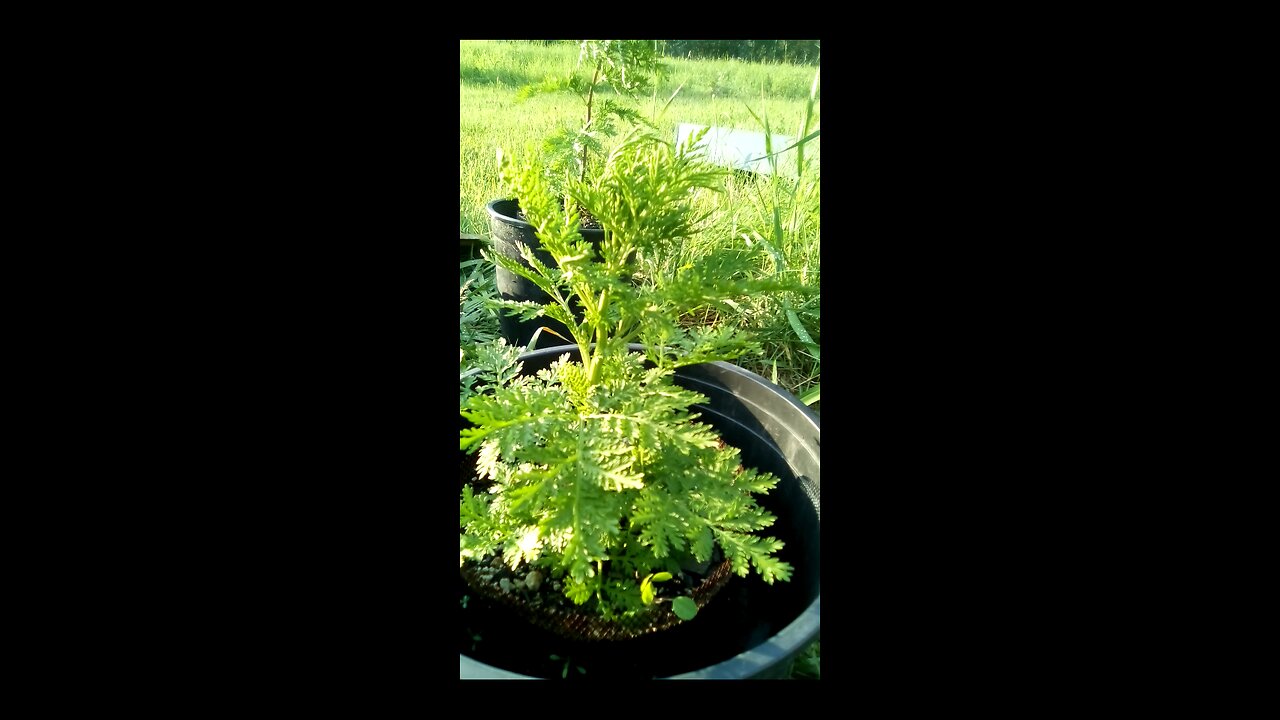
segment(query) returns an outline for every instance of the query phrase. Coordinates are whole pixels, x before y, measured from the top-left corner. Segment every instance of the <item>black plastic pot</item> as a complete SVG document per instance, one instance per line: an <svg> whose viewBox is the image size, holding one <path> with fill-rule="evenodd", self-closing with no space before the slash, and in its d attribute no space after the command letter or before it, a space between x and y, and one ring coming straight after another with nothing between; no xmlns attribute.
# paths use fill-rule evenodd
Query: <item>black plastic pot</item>
<svg viewBox="0 0 1280 720"><path fill-rule="evenodd" d="M459 258L460 262L481 257L480 252L485 245L484 239L479 235L460 232L460 251Z"/></svg>
<svg viewBox="0 0 1280 720"><path fill-rule="evenodd" d="M461 679L561 677L557 665L548 665L551 654L567 662L566 672L572 679L641 678L706 679L786 678L792 659L820 635L820 420L792 395L762 377L730 363L714 362L681 368L676 374L677 384L708 396L707 404L695 406L703 421L715 427L727 443L741 449L743 464L777 475L781 482L759 502L778 517L768 533L787 543L778 556L795 567L791 581L766 585L753 572L747 579L735 576L716 598L692 621L663 632L627 641L586 643L562 639L477 600L472 593L459 625L460 675ZM543 369L566 351L577 360L577 347L555 347L521 354L524 375ZM468 590L459 579L459 603Z"/></svg>
<svg viewBox="0 0 1280 720"><path fill-rule="evenodd" d="M555 263L550 254L543 250L532 226L528 222L518 219L519 205L516 199L492 201L485 206L490 219L492 247L495 251L528 267L517 247L517 242L524 242L541 262L554 268ZM510 317L503 313L500 317L501 334L511 346L525 347L539 327L546 326L560 334L564 339L544 331L539 337L538 347L545 347L571 344L569 331L562 323L546 318L524 321ZM498 292L503 299L517 301L550 302L549 296L531 282L499 266L496 270L496 281ZM598 229L584 229L579 232L589 242L596 245L603 240L605 231Z"/></svg>

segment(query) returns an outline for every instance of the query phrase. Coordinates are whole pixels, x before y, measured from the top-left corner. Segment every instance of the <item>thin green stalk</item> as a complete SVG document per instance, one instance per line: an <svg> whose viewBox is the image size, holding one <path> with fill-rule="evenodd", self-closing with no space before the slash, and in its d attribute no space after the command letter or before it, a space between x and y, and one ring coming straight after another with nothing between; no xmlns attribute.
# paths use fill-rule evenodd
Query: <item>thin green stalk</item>
<svg viewBox="0 0 1280 720"><path fill-rule="evenodd" d="M604 319L604 314L608 304L608 287L601 291L599 302L597 306L596 343L592 354L589 378L589 383L594 386L599 380L601 361L605 343L606 331Z"/></svg>
<svg viewBox="0 0 1280 720"><path fill-rule="evenodd" d="M601 68L602 68L603 59L599 59L597 63L588 95L586 105L586 121L583 127L584 131L589 130L592 120L592 106L594 94L594 90L597 84ZM583 146L579 181L585 181L588 156L588 147L584 141Z"/></svg>

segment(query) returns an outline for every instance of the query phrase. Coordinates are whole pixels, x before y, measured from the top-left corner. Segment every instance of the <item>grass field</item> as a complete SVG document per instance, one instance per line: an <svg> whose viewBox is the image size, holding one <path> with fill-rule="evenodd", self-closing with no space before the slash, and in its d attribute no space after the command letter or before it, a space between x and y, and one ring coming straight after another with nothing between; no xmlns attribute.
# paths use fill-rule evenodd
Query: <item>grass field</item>
<svg viewBox="0 0 1280 720"><path fill-rule="evenodd" d="M738 359L736 363L782 385L820 414L821 271L820 256L820 141L816 138L804 144L800 178L729 177L722 193L698 195L699 210L711 210L706 229L652 271L668 274L728 246L752 254L758 274L782 274L800 283L807 291L766 298L749 298L686 320L707 324L729 323L750 330L763 345L763 355ZM559 127L581 124L583 103L569 92L541 95L516 102L519 87L573 71L579 55L574 43L542 45L521 41L460 41L460 232L489 236L485 204L507 195L498 179L497 150L515 154L539 152L541 141ZM635 108L673 141L679 123L695 123L742 130L765 131L797 139L820 128L820 89L816 66L666 58L668 75L659 81L655 93ZM467 283L461 313L470 319L486 316L481 299L495 292L483 261L461 267L460 284ZM820 677L820 646L817 642L797 661L794 677ZM468 337L486 337L496 333L496 316L490 316L491 326ZM679 87L679 92L661 117L656 113Z"/></svg>
<svg viewBox="0 0 1280 720"><path fill-rule="evenodd" d="M485 235L489 228L483 205L502 195L497 176L496 149L501 145L506 152L518 151L530 145L537 146L555 127L582 121L582 104L568 93L533 97L517 104L516 91L523 84L571 72L577 60L577 47L570 44L545 47L510 41L460 41L460 231ZM801 120L814 78L815 67L752 63L723 60L694 60L668 59L669 77L657 83L657 103L659 107L683 84L679 94L656 125L673 140L679 123L698 123L748 130L762 130L752 112L767 118L775 133L794 136ZM652 98L638 109L648 117L655 110ZM810 143L806 150L817 164L819 143ZM815 127L820 103L815 103Z"/></svg>

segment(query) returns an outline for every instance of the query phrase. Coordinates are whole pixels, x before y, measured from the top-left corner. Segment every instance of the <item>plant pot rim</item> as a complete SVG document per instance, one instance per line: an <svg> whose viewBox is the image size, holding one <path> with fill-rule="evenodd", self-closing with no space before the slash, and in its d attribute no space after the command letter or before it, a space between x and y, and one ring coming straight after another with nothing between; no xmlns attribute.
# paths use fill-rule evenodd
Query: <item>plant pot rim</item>
<svg viewBox="0 0 1280 720"><path fill-rule="evenodd" d="M518 199L514 198L498 198L487 203L485 207L488 214L491 218L500 220L513 225L529 227L532 228L531 223L508 214L498 209L497 205L501 203L518 203Z"/></svg>
<svg viewBox="0 0 1280 720"><path fill-rule="evenodd" d="M779 662L780 648L801 647L819 637L820 625L820 594L800 616L781 631L771 636L765 643L720 663L689 672L673 675L661 679L735 679L752 677L753 671ZM516 673L481 662L460 653L460 679L508 679L535 680L542 679Z"/></svg>
<svg viewBox="0 0 1280 720"><path fill-rule="evenodd" d="M709 365L721 368L759 383L800 412L815 429L820 428L820 418L793 394L760 375L733 363L724 361L714 361L683 366L688 369L700 365ZM575 353L579 348L575 343L523 351L518 357L519 361L531 360L547 356L558 356L566 352ZM468 379L477 375L482 369L472 368L460 373L460 380ZM628 348L631 352L645 354L646 346L640 343L629 343ZM595 343L590 343L587 348L594 348Z"/></svg>
<svg viewBox="0 0 1280 720"><path fill-rule="evenodd" d="M500 198L491 201L484 206L491 220L497 220L516 227L527 228L533 233L533 226L528 222L506 213L498 209L497 205L501 203L518 203L518 198ZM598 235L603 236L604 230L600 228L585 228L579 227L579 233L585 237Z"/></svg>

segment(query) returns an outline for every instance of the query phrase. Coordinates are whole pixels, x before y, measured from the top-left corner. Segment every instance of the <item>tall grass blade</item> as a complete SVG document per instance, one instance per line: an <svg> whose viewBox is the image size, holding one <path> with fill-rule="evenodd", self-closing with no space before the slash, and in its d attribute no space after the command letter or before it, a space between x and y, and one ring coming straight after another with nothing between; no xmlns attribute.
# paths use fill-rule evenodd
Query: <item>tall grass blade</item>
<svg viewBox="0 0 1280 720"><path fill-rule="evenodd" d="M785 295L781 300L788 323L798 338L806 348L816 359L820 359L820 348L804 327L797 314L791 306ZM785 259L783 253L767 241L757 232L753 232L757 241L761 244L774 260L775 268L775 274L781 277L785 274ZM781 237L781 229L776 206L775 210L775 232Z"/></svg>
<svg viewBox="0 0 1280 720"><path fill-rule="evenodd" d="M807 135L811 123L814 105L816 101L816 94L820 69L820 67L815 73L809 96L806 103L805 110L798 135L804 138L797 145L797 177L804 177L804 154L803 143L812 137L816 137L817 133L812 136Z"/></svg>
<svg viewBox="0 0 1280 720"><path fill-rule="evenodd" d="M785 307L785 313L792 328L801 342L808 346L812 349L817 347L816 343L812 339L803 326L794 310L789 307Z"/></svg>
<svg viewBox="0 0 1280 720"><path fill-rule="evenodd" d="M800 401L807 406L811 406L816 402L820 401L820 382L800 396Z"/></svg>
<svg viewBox="0 0 1280 720"><path fill-rule="evenodd" d="M820 130L816 130L806 136L802 139L783 149L772 154L775 155L780 155L794 148L797 148L802 146L809 141L820 136ZM766 151L768 148L768 141L766 138Z"/></svg>
<svg viewBox="0 0 1280 720"><path fill-rule="evenodd" d="M782 226L780 209L776 203L773 207L774 233L774 243L786 253L789 249L786 245L785 238Z"/></svg>
<svg viewBox="0 0 1280 720"><path fill-rule="evenodd" d="M661 109L655 113L654 122L664 116L667 110L680 92L684 86L685 82L682 82L668 99ZM656 99L656 85L655 87L655 101Z"/></svg>

